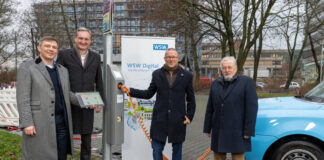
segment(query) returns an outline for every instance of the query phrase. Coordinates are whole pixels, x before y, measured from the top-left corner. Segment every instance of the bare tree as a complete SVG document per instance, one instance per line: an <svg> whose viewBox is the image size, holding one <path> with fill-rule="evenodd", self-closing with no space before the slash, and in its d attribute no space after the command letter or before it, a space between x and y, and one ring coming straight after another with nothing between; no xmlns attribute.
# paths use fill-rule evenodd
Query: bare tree
<svg viewBox="0 0 324 160"><path fill-rule="evenodd" d="M317 56L314 45L313 39L311 33L309 33L308 35L309 41L310 46L311 44L311 50L314 61L316 68L318 74L316 75L318 75L316 81L318 84L320 81L320 77L321 79L320 74L320 72L321 68L317 58Z"/></svg>
<svg viewBox="0 0 324 160"><path fill-rule="evenodd" d="M321 5L316 3L320 3L318 2L310 2L306 1L306 8L308 8L312 10L315 10L315 12L307 12L309 17L312 22L308 32L308 39L310 47L316 68L318 74L316 82L319 83L321 78L320 75L321 67L318 61L317 52L316 54L315 46L317 43L317 46L321 46L320 40L318 39L323 39L324 34L323 34L322 30L324 26L323 19L321 16L323 13L324 12ZM313 38L313 34L315 37L317 38Z"/></svg>
<svg viewBox="0 0 324 160"><path fill-rule="evenodd" d="M11 44L11 40L12 40L9 34L6 30L4 31L3 29L11 24L12 20L12 16L15 12L16 11L12 8L13 6L13 2L9 0L0 0L0 28L2 29L0 32L0 65L8 61L12 55L8 52L6 48Z"/></svg>
<svg viewBox="0 0 324 160"><path fill-rule="evenodd" d="M76 30L80 25L85 27L89 26L89 13L93 11L88 10L89 4L92 5L87 0L83 1L72 0L68 1L64 0L50 1L43 0L37 2L32 5L32 11L30 16L35 25L33 25L34 35L37 34L36 37L40 37L46 35L50 35L55 37L59 41L60 47L66 48L69 47L73 47L73 34L72 30Z"/></svg>
<svg viewBox="0 0 324 160"><path fill-rule="evenodd" d="M198 15L197 8L193 7L192 3L183 3L182 0L173 0L171 1L149 1L142 4L141 7L146 9L146 16L144 17L147 22L153 24L157 28L164 30L168 33L173 33L181 35L184 37L184 43L185 65L187 65L188 53L191 54L193 61L193 66L190 68L194 69L195 81L197 83L199 82L200 76L199 60L198 49L199 46L203 37L209 33L208 28L203 27L206 25L201 24L197 18L197 13ZM188 52L190 48L191 52Z"/></svg>
<svg viewBox="0 0 324 160"><path fill-rule="evenodd" d="M0 28L3 28L7 26L11 23L12 19L11 15L15 12L12 7L13 3L11 0L0 0Z"/></svg>
<svg viewBox="0 0 324 160"><path fill-rule="evenodd" d="M70 33L68 23L69 23L67 19L65 14L65 10L63 4L62 5L62 0L59 0L59 4L61 12L61 16L63 17L63 22L66 34L67 34L69 42L71 49L73 46L73 42L72 37Z"/></svg>
<svg viewBox="0 0 324 160"><path fill-rule="evenodd" d="M4 34L0 35L0 42L1 40L0 47L0 65L4 64L6 62L11 59L13 55L14 56L13 54L9 54L11 53L7 51L7 47L10 45L12 40L10 36L9 38L9 35L2 35Z"/></svg>
<svg viewBox="0 0 324 160"><path fill-rule="evenodd" d="M291 8L281 14L280 13L281 23L280 21L282 27L279 28L279 32L283 35L287 45L289 56L289 72L285 86L285 90L289 88L290 83L294 77L295 73L297 69L301 58L309 37L309 34L317 27L311 27L312 23L312 19L317 12L316 5L317 2L313 3L309 3L308 1L297 0L295 1L287 1L284 5ZM304 37L299 41L298 38L302 36ZM298 51L297 48L301 48Z"/></svg>
<svg viewBox="0 0 324 160"><path fill-rule="evenodd" d="M78 28L78 24L77 13L76 4L75 0L73 0L72 4L73 8L73 12L74 22L75 30L79 29Z"/></svg>
<svg viewBox="0 0 324 160"><path fill-rule="evenodd" d="M214 0L209 0L207 1L194 1L193 5L200 11L199 17L201 22L207 25L214 31L218 33L223 37L226 37L227 45L229 51L229 55L236 57L238 65L238 71L241 72L243 71L243 66L245 62L251 48L255 44L257 39L262 32L263 28L267 22L267 20L273 7L277 0L228 0L224 1ZM240 41L239 46L236 52L235 43L236 39ZM253 27L255 21L254 17L259 17L259 22L258 20L257 26ZM261 15L260 12L261 8L265 9L264 10ZM183 0L186 4L188 1ZM220 23L220 25L216 24Z"/></svg>
<svg viewBox="0 0 324 160"><path fill-rule="evenodd" d="M20 31L21 31L21 38L22 36L25 40L22 42L25 44L21 45L25 47L24 51L25 51L23 54L28 57L30 57L31 57L31 55L34 60L38 54L36 48L38 44L37 41L38 37L39 38L38 34L40 33L36 32L40 30L36 22L36 18L34 15L34 11L32 10L27 10L29 11L25 11L21 16L22 16L22 23ZM27 54L30 53L29 55Z"/></svg>
<svg viewBox="0 0 324 160"><path fill-rule="evenodd" d="M263 33L262 31L259 35L258 40L259 40L258 42L258 46L256 42L254 45L254 66L253 79L256 84L257 78L258 70L260 58L261 57L263 42L262 44L263 40ZM261 15L260 17L262 18L264 13L263 12L263 8L264 8L263 4L263 0L261 3L261 9L260 13ZM254 30L257 30L257 20L255 16L254 19ZM263 31L263 27L262 25L262 29ZM261 18L260 21L262 20ZM256 32L255 33L256 35Z"/></svg>
<svg viewBox="0 0 324 160"><path fill-rule="evenodd" d="M41 3L36 3L32 5L32 10L29 16L31 18L27 24L32 28L33 36L37 39L44 36L49 35L54 36L57 40L58 38L59 44L64 44L66 48L67 46L66 44L70 44L69 41L66 43L65 40L64 32L66 32L64 23L62 20L62 15L60 11L61 10L59 5L55 2L39 2Z"/></svg>

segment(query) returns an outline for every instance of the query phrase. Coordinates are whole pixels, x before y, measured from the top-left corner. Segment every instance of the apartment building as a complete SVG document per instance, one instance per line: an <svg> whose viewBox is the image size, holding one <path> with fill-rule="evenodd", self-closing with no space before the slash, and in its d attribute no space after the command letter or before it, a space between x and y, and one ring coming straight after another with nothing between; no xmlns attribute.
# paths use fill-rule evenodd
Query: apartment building
<svg viewBox="0 0 324 160"><path fill-rule="evenodd" d="M259 63L258 72L258 78L267 78L275 76L280 76L284 75L287 71L285 68L285 64L284 57L288 54L287 50L262 50L262 51ZM222 57L221 44L219 43L202 43L202 60L201 73L202 77L206 77L215 78L219 76L221 72L220 66L220 62ZM254 59L253 54L253 50L251 50L248 56L244 65L244 74L253 77Z"/></svg>
<svg viewBox="0 0 324 160"><path fill-rule="evenodd" d="M147 22L144 18L144 8L141 8L140 1L124 0L114 0L113 12L113 52L115 56L115 61L120 62L120 57L121 49L120 51L121 35L136 36L145 36L168 37L176 37L176 49L182 54L184 44L182 36L178 34L171 34L167 32L165 28L159 28ZM72 2L63 0L63 10L70 34L74 36L75 31L77 27L88 27L92 32L92 39L91 48L101 54L103 54L104 43L103 32L103 13L104 5L103 0L76 0L74 7ZM34 5L37 28L36 33L40 37L49 34L53 35L60 40L60 48L65 48L69 47L69 41L61 10L61 7L58 0L48 2L41 2ZM76 13L76 22L74 15L74 8Z"/></svg>

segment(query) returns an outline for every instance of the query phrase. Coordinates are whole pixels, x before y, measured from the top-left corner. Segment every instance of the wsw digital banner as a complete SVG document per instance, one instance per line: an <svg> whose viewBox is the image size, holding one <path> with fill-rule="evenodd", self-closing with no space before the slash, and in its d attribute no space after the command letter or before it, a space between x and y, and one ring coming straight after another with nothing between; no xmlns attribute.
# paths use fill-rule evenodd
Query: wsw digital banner
<svg viewBox="0 0 324 160"><path fill-rule="evenodd" d="M167 37L148 37L126 36L122 36L121 39L122 73L125 79L125 85L131 88L143 89L147 89L151 81L153 71L160 68L164 65L164 55L167 48L175 48L175 38ZM153 159L151 145L147 139L138 121L138 119L135 115L133 110L128 102L125 107L124 118L124 143L122 146L122 160L149 160ZM150 129L151 119L153 111L153 107L155 102L155 96L149 100L133 98L138 114L143 118L144 122L143 122L148 130ZM165 148L163 153L171 160L172 149L171 144L166 144Z"/></svg>

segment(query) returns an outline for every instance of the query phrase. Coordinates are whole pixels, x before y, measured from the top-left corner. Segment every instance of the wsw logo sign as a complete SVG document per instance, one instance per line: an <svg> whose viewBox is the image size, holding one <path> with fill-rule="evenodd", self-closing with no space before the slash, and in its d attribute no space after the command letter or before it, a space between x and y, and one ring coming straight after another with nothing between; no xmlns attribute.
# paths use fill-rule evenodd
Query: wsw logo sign
<svg viewBox="0 0 324 160"><path fill-rule="evenodd" d="M153 50L167 50L168 46L168 44L153 44Z"/></svg>

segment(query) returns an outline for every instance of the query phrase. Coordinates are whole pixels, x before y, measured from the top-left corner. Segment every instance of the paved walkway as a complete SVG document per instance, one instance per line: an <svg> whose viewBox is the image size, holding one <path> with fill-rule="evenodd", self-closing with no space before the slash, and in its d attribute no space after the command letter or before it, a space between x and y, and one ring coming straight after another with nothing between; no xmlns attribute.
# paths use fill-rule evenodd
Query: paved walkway
<svg viewBox="0 0 324 160"><path fill-rule="evenodd" d="M197 106L195 116L193 122L187 127L187 131L186 140L183 145L183 151L182 156L183 156L182 160L195 160L199 157L207 150L210 145L210 139L202 133L203 129L204 113L205 115L206 105L208 97L207 95L196 95L196 102ZM94 154L100 155L99 153L101 150L101 137L99 134L98 138L93 139L92 144L92 146L94 150ZM100 114L95 114L95 122L94 127L102 128L102 113L98 113ZM121 146L119 145L114 145L112 148L112 152L115 153L121 153ZM113 156L113 160L121 160L120 156ZM77 141L75 144L75 148L79 148L80 143ZM210 153L206 160L212 160L211 156L212 154ZM169 157L170 159L171 160L171 157Z"/></svg>

